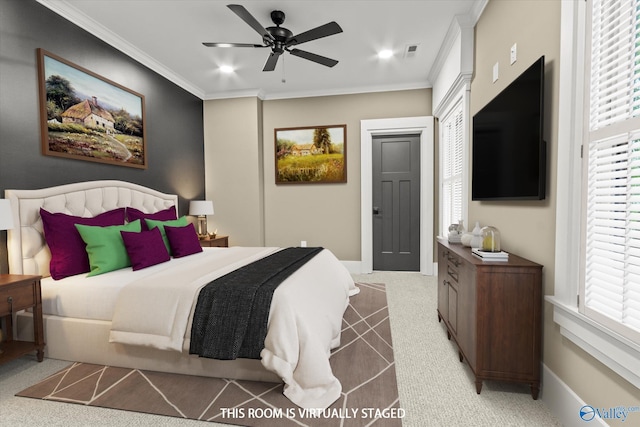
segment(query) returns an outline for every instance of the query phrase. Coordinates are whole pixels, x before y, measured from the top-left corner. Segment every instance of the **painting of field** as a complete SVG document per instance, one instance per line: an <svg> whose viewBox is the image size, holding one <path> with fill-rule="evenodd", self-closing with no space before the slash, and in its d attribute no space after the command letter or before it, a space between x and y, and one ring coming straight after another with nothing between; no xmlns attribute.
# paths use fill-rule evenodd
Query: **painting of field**
<svg viewBox="0 0 640 427"><path fill-rule="evenodd" d="M42 144L43 154L141 168L147 168L144 120L144 98L145 97L39 48L38 52L40 85Z"/></svg>
<svg viewBox="0 0 640 427"><path fill-rule="evenodd" d="M276 184L315 183L342 183L347 182L346 169L346 125L334 125L317 127L275 129L276 175Z"/></svg>

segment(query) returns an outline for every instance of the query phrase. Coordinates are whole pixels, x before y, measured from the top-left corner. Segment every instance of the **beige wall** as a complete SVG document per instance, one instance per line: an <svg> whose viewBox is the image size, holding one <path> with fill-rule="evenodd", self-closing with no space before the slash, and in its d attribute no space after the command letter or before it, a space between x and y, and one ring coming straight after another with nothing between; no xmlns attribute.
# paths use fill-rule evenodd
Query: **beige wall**
<svg viewBox="0 0 640 427"><path fill-rule="evenodd" d="M557 147L559 143L557 136L559 61L560 41L560 1L523 0L519 1L490 0L476 26L475 49L475 74L471 88L471 114L473 115L538 58L545 54L545 136L548 152L547 198L543 201L513 202L469 202L469 224L479 221L483 225L494 225L501 231L502 243L505 249L530 259L543 265L545 294L554 294L555 244L555 228L556 202L556 170L563 165L557 165ZM629 383L588 355L560 335L557 325L553 322L551 305L545 304L543 359L545 364L582 398L586 403L599 407L609 407L623 405L638 405L638 391ZM509 52L513 43L517 43L518 59L513 65L509 65ZM492 84L492 67L499 61L499 79Z"/></svg>
<svg viewBox="0 0 640 427"><path fill-rule="evenodd" d="M387 92L363 94L266 101L264 107L265 228L267 245L279 246L298 245L301 240L306 240L310 246L323 246L332 250L340 260L357 261L361 260L360 203L360 120L369 119L421 116L431 115L431 89ZM275 185L274 132L274 128L334 124L347 124L347 184L308 185Z"/></svg>
<svg viewBox="0 0 640 427"><path fill-rule="evenodd" d="M264 226L262 150L262 136L260 131L262 124L261 102L257 97L222 100L212 100L204 102L205 178L206 197L214 202L214 216L209 217L208 225L209 231L217 230L220 235L230 235L230 245L253 246L264 246Z"/></svg>
<svg viewBox="0 0 640 427"><path fill-rule="evenodd" d="M263 225L264 245L269 246L298 246L303 239L310 246L323 246L333 251L340 260L360 261L360 120L369 119L426 116L431 115L431 89L261 101L251 98L205 101L206 194L215 201L215 215L210 220L222 233L231 235L231 245L254 245L260 242L260 225ZM275 185L274 129L295 127L334 124L347 124L347 184ZM258 218L258 196L263 191L263 223ZM259 171L256 160L260 162Z"/></svg>

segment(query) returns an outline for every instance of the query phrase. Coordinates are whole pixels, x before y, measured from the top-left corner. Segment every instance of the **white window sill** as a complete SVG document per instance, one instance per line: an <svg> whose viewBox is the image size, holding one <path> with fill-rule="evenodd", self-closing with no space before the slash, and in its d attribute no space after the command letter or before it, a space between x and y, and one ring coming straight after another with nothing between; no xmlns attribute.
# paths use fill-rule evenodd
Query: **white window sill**
<svg viewBox="0 0 640 427"><path fill-rule="evenodd" d="M640 387L640 346L617 334L588 318L579 312L577 307L568 305L554 296L546 296L545 300L553 304L553 319L560 327L560 333L639 389Z"/></svg>

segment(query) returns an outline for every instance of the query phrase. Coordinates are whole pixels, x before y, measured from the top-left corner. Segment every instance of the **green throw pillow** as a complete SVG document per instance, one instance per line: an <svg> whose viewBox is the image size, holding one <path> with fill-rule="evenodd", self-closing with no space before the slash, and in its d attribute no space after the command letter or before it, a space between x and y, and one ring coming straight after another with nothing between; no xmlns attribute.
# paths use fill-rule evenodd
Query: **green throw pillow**
<svg viewBox="0 0 640 427"><path fill-rule="evenodd" d="M141 224L139 219L125 225L105 226L105 227L74 224L86 245L86 250L89 258L90 270L88 276L93 276L127 267L131 265L131 263L120 231L141 232Z"/></svg>
<svg viewBox="0 0 640 427"><path fill-rule="evenodd" d="M145 219L147 226L150 230L156 227L160 228L161 235L168 252L172 255L171 247L164 228L165 226L176 227L183 227L188 225L188 222L186 216L183 216L175 220L161 221L159 220Z"/></svg>

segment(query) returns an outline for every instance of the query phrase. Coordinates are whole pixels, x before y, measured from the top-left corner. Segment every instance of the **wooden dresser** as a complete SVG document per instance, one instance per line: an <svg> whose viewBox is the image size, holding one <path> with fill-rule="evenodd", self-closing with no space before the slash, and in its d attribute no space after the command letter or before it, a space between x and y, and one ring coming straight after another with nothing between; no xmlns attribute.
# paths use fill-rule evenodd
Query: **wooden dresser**
<svg viewBox="0 0 640 427"><path fill-rule="evenodd" d="M473 255L470 249L459 244L450 244L444 239L438 239L438 320L444 322L449 340L453 338L458 345L460 362L466 360L475 376L476 390L479 395L483 380L519 382L530 384L533 399L537 399L540 385L542 309L542 266L510 253L508 261L487 262Z"/></svg>

